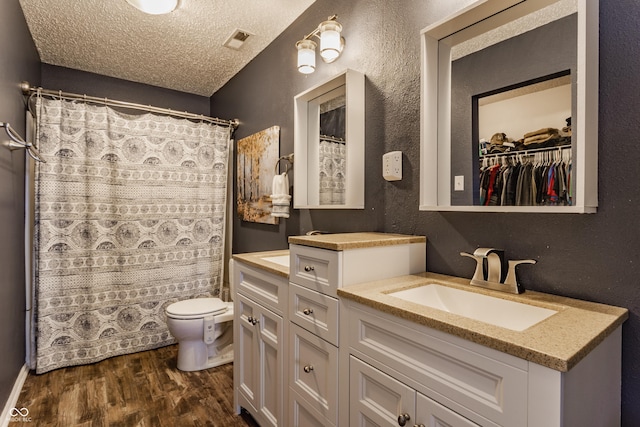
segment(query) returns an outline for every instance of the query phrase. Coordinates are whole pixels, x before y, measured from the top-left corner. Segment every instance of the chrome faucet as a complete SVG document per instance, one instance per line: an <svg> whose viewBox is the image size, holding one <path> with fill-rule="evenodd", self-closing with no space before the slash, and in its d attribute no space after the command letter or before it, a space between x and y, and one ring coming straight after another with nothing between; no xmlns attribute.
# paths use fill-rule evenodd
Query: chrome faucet
<svg viewBox="0 0 640 427"><path fill-rule="evenodd" d="M509 260L507 265L504 259L504 251L492 248L477 248L472 255L461 251L460 255L472 258L476 260L476 268L470 283L472 285L490 289L518 294L524 292L524 287L518 283L516 272L516 266L520 264L534 264L537 262L533 259L519 260Z"/></svg>

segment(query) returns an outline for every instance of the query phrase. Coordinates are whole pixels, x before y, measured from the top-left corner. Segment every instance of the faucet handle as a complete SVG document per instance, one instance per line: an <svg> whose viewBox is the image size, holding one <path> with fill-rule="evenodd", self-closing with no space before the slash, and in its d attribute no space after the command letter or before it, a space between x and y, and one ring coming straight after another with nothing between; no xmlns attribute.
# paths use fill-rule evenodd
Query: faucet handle
<svg viewBox="0 0 640 427"><path fill-rule="evenodd" d="M506 278L507 272L507 265L505 261L505 251L501 249L491 248L477 248L472 255L483 257L483 279L490 282L496 283L500 283Z"/></svg>
<svg viewBox="0 0 640 427"><path fill-rule="evenodd" d="M476 268L472 280L473 281L479 280L480 281L484 281L484 269L483 262L484 258L482 255L472 254L474 255L464 252L460 252L460 255L475 259L476 263Z"/></svg>
<svg viewBox="0 0 640 427"><path fill-rule="evenodd" d="M501 249L489 248L478 248L474 251L473 255L480 256L484 258L485 258L491 253L505 252Z"/></svg>
<svg viewBox="0 0 640 427"><path fill-rule="evenodd" d="M517 290L518 294L524 292L524 288L518 283L517 278L516 271L516 267L521 264L536 264L537 261L532 259L527 259L523 260L508 260L508 271L507 276L504 282L504 284L512 287Z"/></svg>

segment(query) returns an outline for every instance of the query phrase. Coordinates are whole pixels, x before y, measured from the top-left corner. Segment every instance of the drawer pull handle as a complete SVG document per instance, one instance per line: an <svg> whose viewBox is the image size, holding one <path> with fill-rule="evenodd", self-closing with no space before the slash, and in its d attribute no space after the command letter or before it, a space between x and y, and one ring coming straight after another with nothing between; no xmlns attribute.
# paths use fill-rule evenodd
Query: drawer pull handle
<svg viewBox="0 0 640 427"><path fill-rule="evenodd" d="M417 424L413 426L416 427L425 427L425 425L423 424L418 424L420 425Z"/></svg>
<svg viewBox="0 0 640 427"><path fill-rule="evenodd" d="M311 365L307 365L303 367L303 369L305 373L309 373L314 370L314 367Z"/></svg>
<svg viewBox="0 0 640 427"><path fill-rule="evenodd" d="M304 269L306 272L310 272L315 270L314 266L313 266L308 265L304 267Z"/></svg>
<svg viewBox="0 0 640 427"><path fill-rule="evenodd" d="M251 325L256 325L259 321L258 319L251 316L250 315L247 319L249 323L253 324Z"/></svg>
<svg viewBox="0 0 640 427"><path fill-rule="evenodd" d="M313 309L309 308L305 308L303 311L303 314L308 315L312 314L313 313Z"/></svg>
<svg viewBox="0 0 640 427"><path fill-rule="evenodd" d="M401 427L406 425L406 422L410 420L410 415L407 413L406 413L398 416L398 425L401 426Z"/></svg>

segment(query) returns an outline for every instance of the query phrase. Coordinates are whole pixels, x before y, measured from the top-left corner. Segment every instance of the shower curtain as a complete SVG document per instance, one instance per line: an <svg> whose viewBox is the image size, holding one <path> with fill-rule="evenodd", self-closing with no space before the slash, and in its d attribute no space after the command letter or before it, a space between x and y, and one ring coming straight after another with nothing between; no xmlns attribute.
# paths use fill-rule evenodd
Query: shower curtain
<svg viewBox="0 0 640 427"><path fill-rule="evenodd" d="M36 143L46 162L36 166L35 201L34 274L36 372L41 373L62 367L96 362L109 357L157 348L175 342L167 330L164 312L166 306L178 300L217 295L223 277L228 154L231 130L227 127L150 114L127 115L106 106L38 97L36 104Z"/></svg>
<svg viewBox="0 0 640 427"><path fill-rule="evenodd" d="M319 156L320 182L319 197L319 205L336 205L345 204L346 152L346 148L344 140L340 141L336 141L331 138L323 138L322 135L320 139Z"/></svg>

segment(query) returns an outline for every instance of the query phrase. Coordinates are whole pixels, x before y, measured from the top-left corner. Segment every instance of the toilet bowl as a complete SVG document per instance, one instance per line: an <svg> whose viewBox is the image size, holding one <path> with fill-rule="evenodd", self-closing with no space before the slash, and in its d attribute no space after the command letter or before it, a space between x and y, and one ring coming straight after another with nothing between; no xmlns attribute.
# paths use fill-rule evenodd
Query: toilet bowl
<svg viewBox="0 0 640 427"><path fill-rule="evenodd" d="M178 342L178 353L177 368L183 371L196 371L213 367L233 361L233 330L232 326L233 312L233 302L224 302L218 298L197 298L172 303L166 308L167 324L170 333Z"/></svg>

